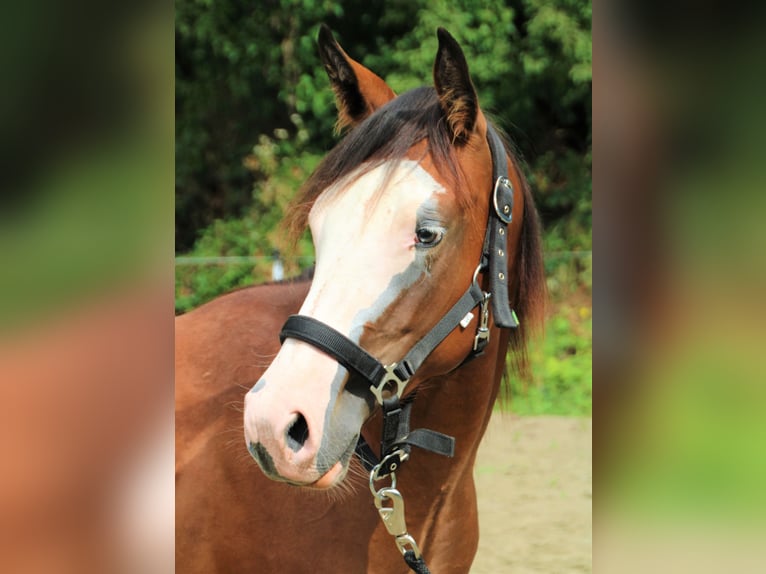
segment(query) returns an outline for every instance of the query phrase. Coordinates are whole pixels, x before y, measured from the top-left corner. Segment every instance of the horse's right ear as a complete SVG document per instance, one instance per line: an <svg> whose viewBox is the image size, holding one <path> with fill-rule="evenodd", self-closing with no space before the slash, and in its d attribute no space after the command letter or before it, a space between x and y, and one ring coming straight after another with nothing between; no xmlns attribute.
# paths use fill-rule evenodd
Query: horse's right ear
<svg viewBox="0 0 766 574"><path fill-rule="evenodd" d="M395 97L393 90L378 76L349 57L336 41L330 29L323 23L319 29L318 41L320 56L331 83L335 96L339 114L337 125L338 130L361 122L378 108L382 106Z"/></svg>

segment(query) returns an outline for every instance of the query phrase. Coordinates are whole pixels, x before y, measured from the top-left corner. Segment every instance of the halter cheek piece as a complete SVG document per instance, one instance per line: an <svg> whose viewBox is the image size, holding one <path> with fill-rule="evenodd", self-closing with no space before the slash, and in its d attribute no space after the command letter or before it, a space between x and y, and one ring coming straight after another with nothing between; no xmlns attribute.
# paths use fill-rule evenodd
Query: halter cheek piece
<svg viewBox="0 0 766 574"><path fill-rule="evenodd" d="M415 446L450 457L454 455L454 438L432 430L420 429L410 431L409 423L412 395L404 400L400 400L407 384L434 349L458 326L466 328L473 318L472 310L479 306L480 318L473 347L466 357L465 362L481 354L489 341L489 314L490 302L495 325L501 328L515 328L519 323L509 304L507 270L507 226L512 222L513 202L513 187L507 176L508 172L505 148L495 130L488 125L487 137L493 164L493 189L481 260L478 265L469 288L452 307L424 337L418 341L400 361L385 366L353 341L331 327L311 317L300 315L291 315L282 328L279 339L293 338L309 343L334 358L348 370L352 379L362 379L369 387L369 391L382 407L384 420L381 447L382 467L362 437L355 452L370 471L376 465L375 480L387 476L409 455L410 447ZM489 292L483 292L477 281L479 271L489 271Z"/></svg>

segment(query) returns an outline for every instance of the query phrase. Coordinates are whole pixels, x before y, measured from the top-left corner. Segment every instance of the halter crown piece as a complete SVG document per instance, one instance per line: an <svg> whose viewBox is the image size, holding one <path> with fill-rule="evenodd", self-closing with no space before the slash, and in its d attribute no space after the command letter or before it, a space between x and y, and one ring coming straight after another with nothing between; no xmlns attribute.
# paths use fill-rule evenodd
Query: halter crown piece
<svg viewBox="0 0 766 574"><path fill-rule="evenodd" d="M513 204L513 186L509 179L505 149L496 131L488 123L487 138L492 158L494 183L481 259L474 274L470 287L426 335L416 343L400 361L385 366L353 341L333 328L311 317L300 315L290 315L280 332L280 342L292 337L310 344L334 358L350 372L349 384L362 380L383 410L383 429L381 441L381 461L377 458L361 436L355 452L370 473L370 487L380 514L387 529L395 538L398 547L412 570L419 571L413 564L420 563L427 573L416 543L406 530L403 499L396 489L395 470L408 458L412 445L448 457L454 456L454 438L429 429L410 430L410 414L414 393L402 401L405 387L433 350L458 326L467 327L473 317L472 310L478 306L480 316L473 346L463 363L481 355L489 342L489 315L490 303L495 326L502 328L516 328L519 324L515 312L510 308L508 292L507 227L512 222ZM476 281L480 271L489 272L489 292L484 292ZM389 476L392 484L377 491L373 483ZM385 507L382 501L390 501L393 506Z"/></svg>

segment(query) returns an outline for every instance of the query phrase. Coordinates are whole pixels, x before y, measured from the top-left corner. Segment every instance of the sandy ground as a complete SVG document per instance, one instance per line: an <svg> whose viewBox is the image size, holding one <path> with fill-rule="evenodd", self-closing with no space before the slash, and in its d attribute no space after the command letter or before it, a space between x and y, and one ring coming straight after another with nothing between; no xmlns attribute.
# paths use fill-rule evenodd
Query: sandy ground
<svg viewBox="0 0 766 574"><path fill-rule="evenodd" d="M470 574L495 574L500 573L529 574L533 573L558 574L591 572L592 518L591 512L592 490L591 418L545 417L518 417L506 414L496 414L492 420L479 451L475 471L479 501L480 545Z"/></svg>

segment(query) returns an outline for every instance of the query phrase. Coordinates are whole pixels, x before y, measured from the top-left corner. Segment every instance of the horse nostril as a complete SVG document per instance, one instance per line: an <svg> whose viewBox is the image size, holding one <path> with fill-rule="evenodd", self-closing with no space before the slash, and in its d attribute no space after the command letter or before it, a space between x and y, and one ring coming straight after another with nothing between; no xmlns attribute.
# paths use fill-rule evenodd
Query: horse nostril
<svg viewBox="0 0 766 574"><path fill-rule="evenodd" d="M309 432L308 426L305 418L302 414L298 413L295 419L290 425L287 430L286 437L286 442L289 448L295 452L299 451L304 445L308 438Z"/></svg>

